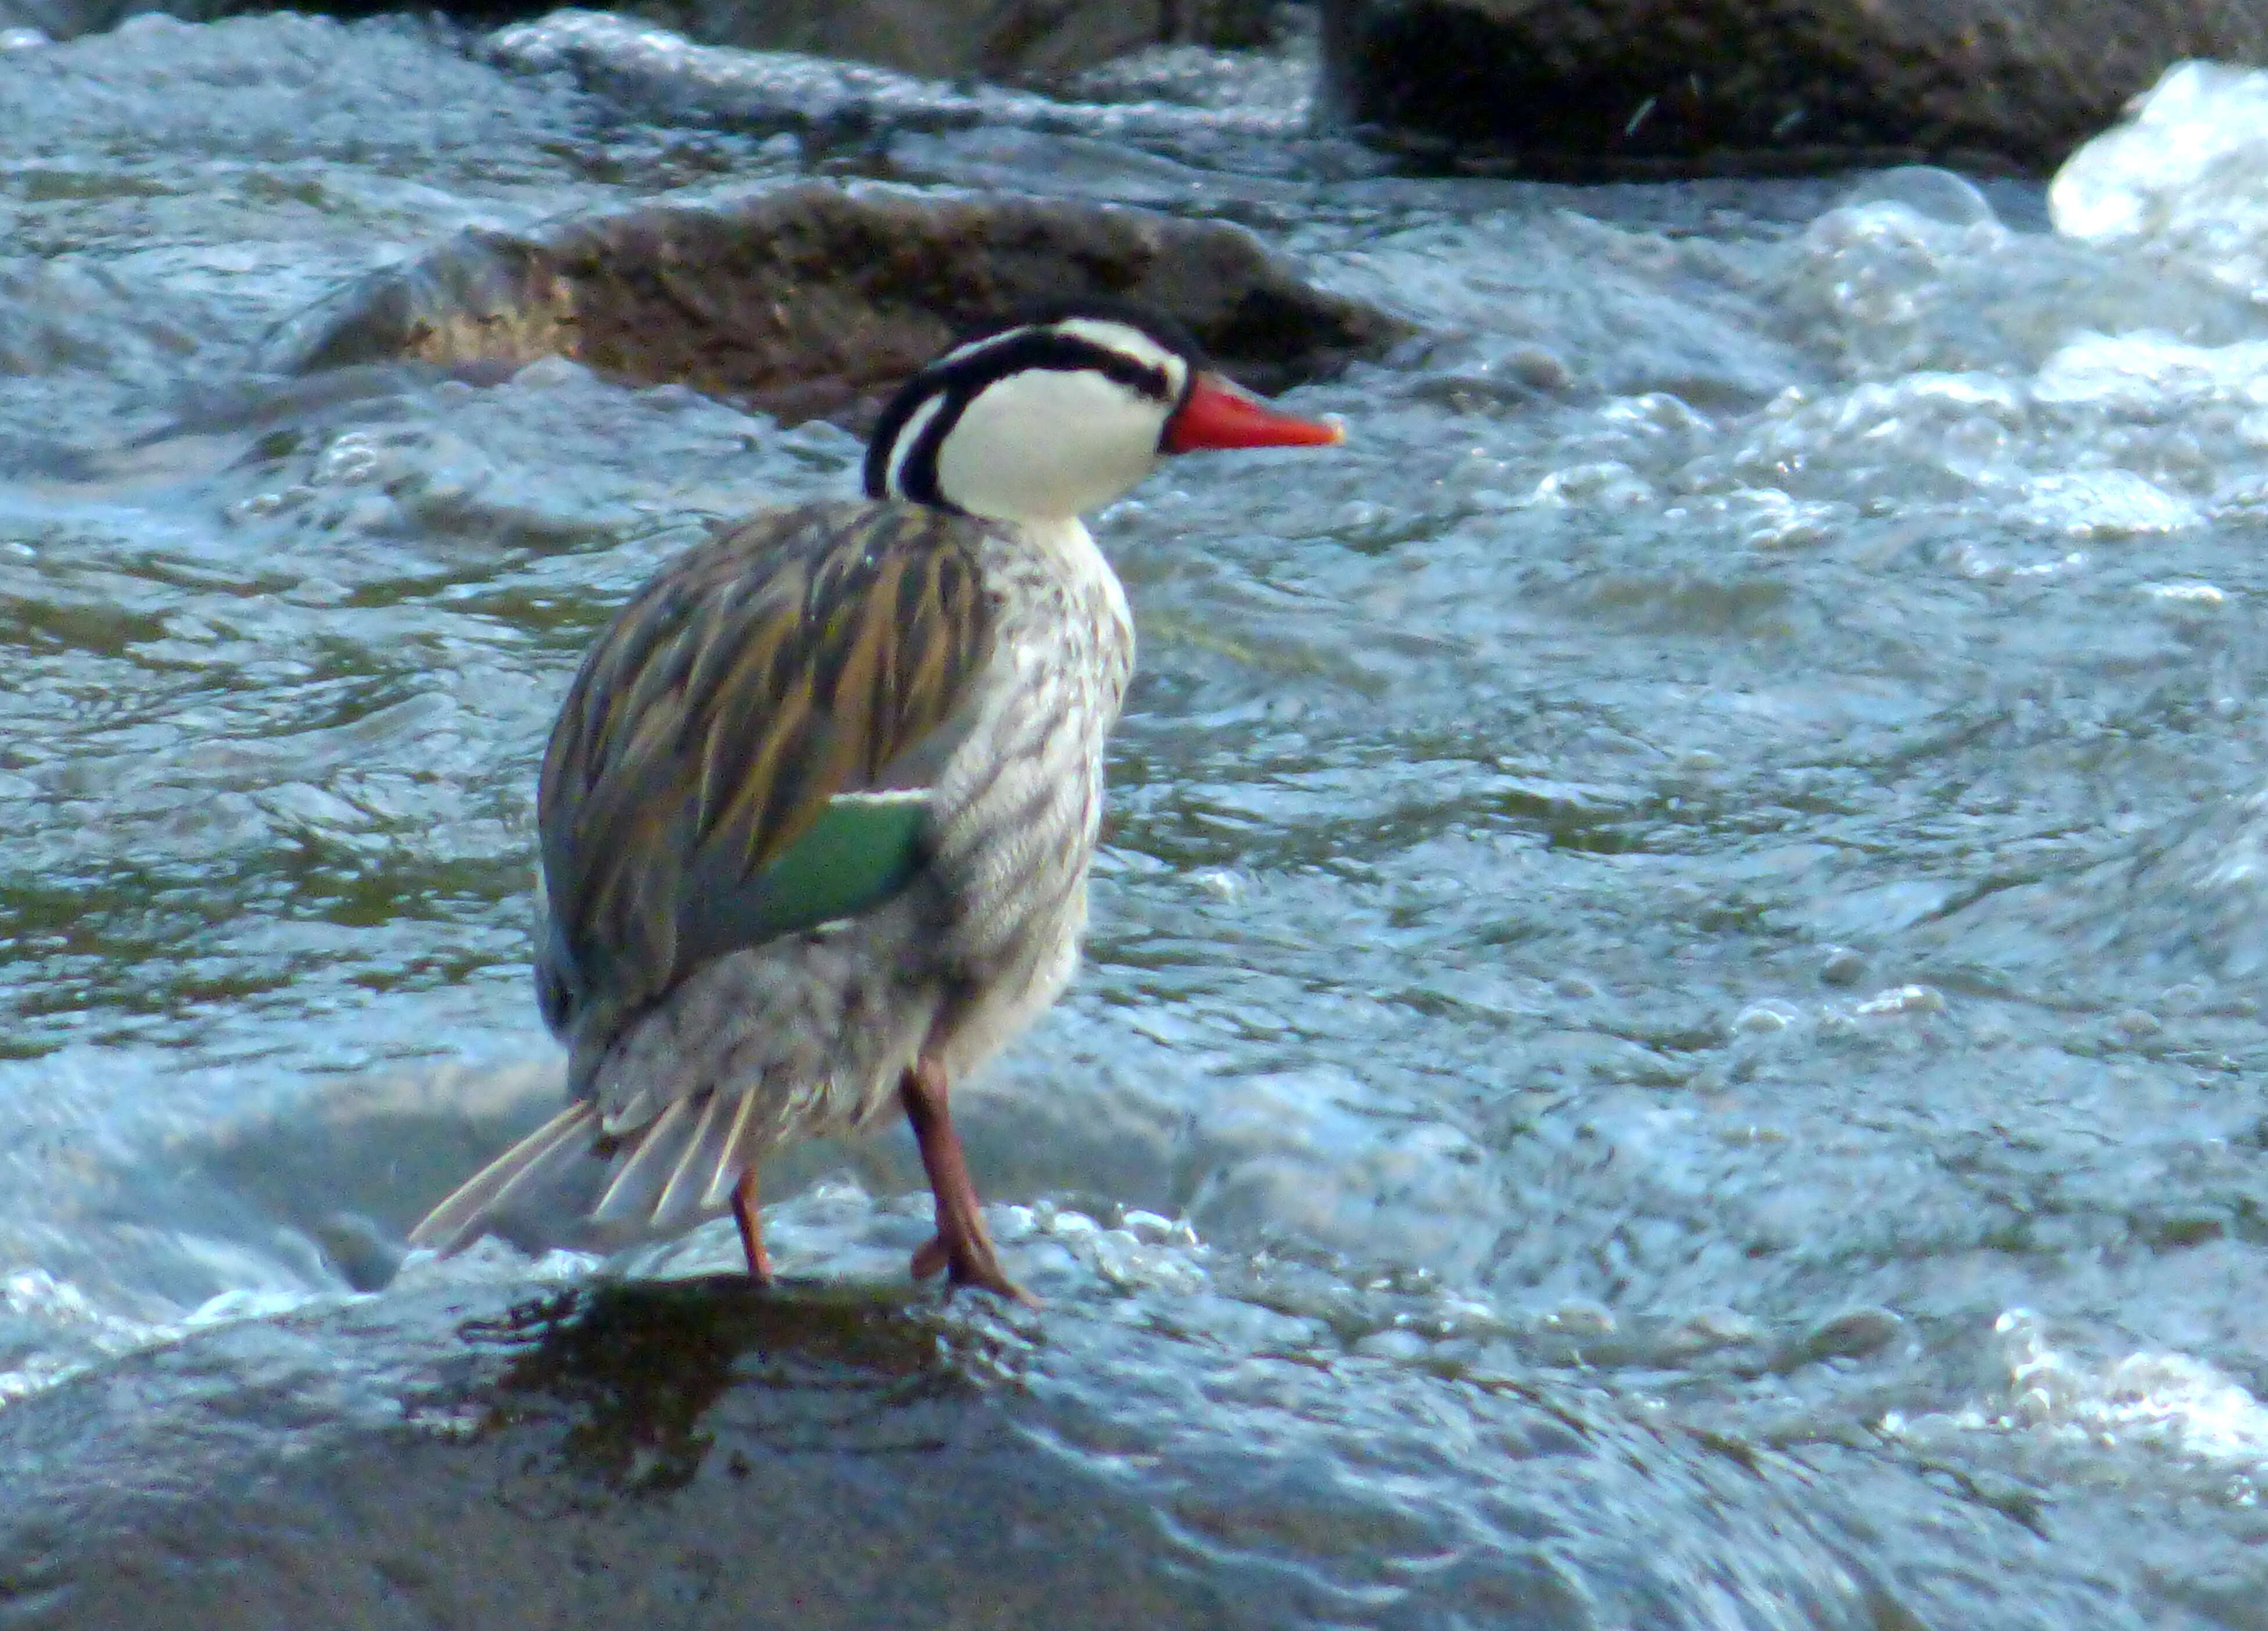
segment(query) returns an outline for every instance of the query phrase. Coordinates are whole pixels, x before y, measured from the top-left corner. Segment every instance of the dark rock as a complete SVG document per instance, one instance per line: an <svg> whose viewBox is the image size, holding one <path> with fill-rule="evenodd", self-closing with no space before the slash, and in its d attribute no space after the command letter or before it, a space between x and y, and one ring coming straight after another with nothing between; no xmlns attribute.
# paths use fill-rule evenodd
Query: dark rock
<svg viewBox="0 0 2268 1631"><path fill-rule="evenodd" d="M1782 1371L1833 1358L1865 1359L1881 1351L1903 1332L1905 1324L1893 1310L1869 1305L1851 1309L1824 1319L1784 1347L1773 1360L1773 1368Z"/></svg>
<svg viewBox="0 0 2268 1631"><path fill-rule="evenodd" d="M858 60L934 77L976 76L998 81L1048 80L1149 46L1182 43L1229 48L1263 43L1268 36L1273 0L637 0L624 8L704 42Z"/></svg>
<svg viewBox="0 0 2268 1631"><path fill-rule="evenodd" d="M1096 1308L1014 1317L846 1288L757 1292L722 1280L589 1287L450 1285L217 1329L120 1360L0 1410L0 1621L14 1628L220 1625L244 1631L446 1626L839 1628L1364 1626L1699 1627L1750 1615L1825 1627L1936 1622L1935 1580L1990 1569L2026 1608L1992 1625L2047 1624L2085 1608L2038 1575L2003 1521L1852 1456L1816 1467L1712 1435L1653 1431L1574 1391L1485 1384L1359 1360L1322 1367L1174 1338ZM1933 1558L1895 1583L1860 1561L1890 1530L1926 1538Z"/></svg>
<svg viewBox="0 0 2268 1631"><path fill-rule="evenodd" d="M1373 308L1315 289L1241 228L1114 208L1033 200L941 201L883 189L806 185L714 204L659 206L567 221L530 236L476 230L451 240L419 261L372 273L283 328L272 340L267 365L287 373L406 358L453 368L512 366L555 354L637 382L677 382L742 399L789 420L822 416L856 425L874 401L963 328L1040 299L1083 293L1132 299L1179 318L1232 375L1267 393L1329 373L1408 335L1408 326Z"/></svg>
<svg viewBox="0 0 2268 1631"><path fill-rule="evenodd" d="M490 33L480 48L495 65L526 73L571 75L585 89L642 117L672 124L705 125L755 135L792 134L808 151L843 146L870 157L896 134L1006 128L1132 144L1246 173L1269 171L1313 126L1312 70L1302 71L1296 53L1252 60L1242 72L1230 72L1224 54L1197 53L1211 66L1198 70L1187 51L1147 52L1064 83L1064 97L799 53L696 43L681 33L604 11L564 8ZM1122 92L1148 92L1130 103Z"/></svg>
<svg viewBox="0 0 2268 1631"><path fill-rule="evenodd" d="M623 9L710 43L797 52L879 63L933 77L976 76L1000 81L1044 81L1145 48L1181 44L1238 48L1263 44L1273 35L1275 0L634 0ZM193 23L276 9L272 0L0 0L0 30L28 26L58 40L107 31L132 16L158 11ZM446 0L431 9L462 22L490 25L541 16L551 8L546 0ZM394 0L328 0L304 10L342 18L364 18L403 9Z"/></svg>
<svg viewBox="0 0 2268 1631"><path fill-rule="evenodd" d="M1324 0L1324 96L1330 114L1425 162L1553 174L1796 170L1929 156L1974 169L2050 171L2175 61L2189 57L2268 63L2268 11L2252 0L1950 0L1885 5L1871 0Z"/></svg>

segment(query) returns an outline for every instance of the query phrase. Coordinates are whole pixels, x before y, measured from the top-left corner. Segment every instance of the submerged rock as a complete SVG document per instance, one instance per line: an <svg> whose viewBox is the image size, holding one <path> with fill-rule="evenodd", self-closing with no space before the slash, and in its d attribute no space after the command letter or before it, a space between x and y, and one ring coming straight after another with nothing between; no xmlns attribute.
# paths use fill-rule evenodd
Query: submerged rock
<svg viewBox="0 0 2268 1631"><path fill-rule="evenodd" d="M522 364L556 354L640 383L676 382L743 399L791 421L819 416L857 423L873 401L966 327L1032 301L1067 295L1126 297L1179 318L1233 376L1268 393L1332 373L1353 358L1378 353L1410 330L1381 311L1315 288L1243 229L1129 210L1029 199L939 200L884 188L804 185L706 204L659 205L569 220L531 234L469 231L416 262L372 273L284 328L272 340L267 365L287 373L406 358L449 366Z"/></svg>
<svg viewBox="0 0 2268 1631"><path fill-rule="evenodd" d="M1694 4L1630 0L1540 5L1530 0L1324 0L1325 98L1335 115L1432 162L1543 173L1786 170L1927 155L1977 168L2048 172L2173 63L2189 56L2268 63L2268 12L2249 0L1957 0L1929 6L1874 4L1866 0L1712 0Z"/></svg>

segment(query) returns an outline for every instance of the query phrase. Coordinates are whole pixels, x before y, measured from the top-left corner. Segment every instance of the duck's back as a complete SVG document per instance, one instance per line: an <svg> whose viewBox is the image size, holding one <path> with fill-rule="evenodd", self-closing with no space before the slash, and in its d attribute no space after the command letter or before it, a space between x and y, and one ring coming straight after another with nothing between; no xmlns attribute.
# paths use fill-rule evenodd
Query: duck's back
<svg viewBox="0 0 2268 1631"><path fill-rule="evenodd" d="M850 1130L891 1102L899 1074L930 1044L958 1075L983 1060L1058 992L1073 970L1101 802L1102 746L1130 670L1133 646L1122 591L1084 529L991 528L929 507L866 502L801 506L751 519L681 557L625 607L578 675L547 754L539 802L545 880L538 893L537 977L546 1017L571 1047L571 1085L628 1148L600 1215L650 1218L664 1228L722 1204L736 1166L793 1137Z"/></svg>

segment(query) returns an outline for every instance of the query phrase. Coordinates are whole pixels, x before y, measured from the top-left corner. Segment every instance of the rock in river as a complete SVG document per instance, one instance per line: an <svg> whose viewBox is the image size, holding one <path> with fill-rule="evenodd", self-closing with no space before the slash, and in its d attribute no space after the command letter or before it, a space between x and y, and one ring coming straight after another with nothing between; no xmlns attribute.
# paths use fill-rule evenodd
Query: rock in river
<svg viewBox="0 0 2268 1631"><path fill-rule="evenodd" d="M2007 1568L2047 1615L2083 1606L2033 1576L1985 1515L1827 1448L1811 1464L1639 1422L1597 1394L1352 1357L1323 1363L1279 1348L1302 1322L1245 1305L1246 1351L1124 1319L1096 1274L1056 1273L1044 1315L937 1304L900 1288L794 1285L766 1295L731 1277L637 1284L451 1279L270 1320L245 1320L114 1362L0 1412L0 1621L12 1627L225 1624L238 1631L431 1626L866 1628L1360 1626L1699 1627L1748 1610L1818 1627L1936 1623L1933 1581L1890 1582L1856 1560L1874 1524L1922 1521L1954 1568ZM1222 1302L1192 1270L1190 1299Z"/></svg>
<svg viewBox="0 0 2268 1631"><path fill-rule="evenodd" d="M993 79L1048 78L1090 66L1145 46L1183 42L1235 47L1257 43L1267 35L1272 5L1263 0L642 0L627 7L706 42L858 59L937 77L978 75Z"/></svg>
<svg viewBox="0 0 2268 1631"><path fill-rule="evenodd" d="M1259 44L1269 37L1274 19L1271 0L635 0L624 9L661 21L705 42L872 62L930 76L1046 80L1147 47L1182 43L1233 48ZM34 28L55 39L70 39L113 28L129 17L159 11L185 20L207 21L269 8L252 0L0 0L0 28ZM471 23L534 17L548 8L531 0L447 0L432 10ZM380 0L331 0L305 9L342 17L361 17L398 9Z"/></svg>
<svg viewBox="0 0 2268 1631"><path fill-rule="evenodd" d="M2268 11L2251 0L1953 0L1927 5L1840 0L1323 0L1326 98L1335 113L1421 158L1543 173L1800 170L1924 155L1973 167L2045 172L2104 126L2170 63L2188 57L2268 63Z"/></svg>
<svg viewBox="0 0 2268 1631"><path fill-rule="evenodd" d="M1240 227L1125 209L1030 199L943 200L880 188L813 185L752 193L715 203L654 205L565 221L527 234L475 230L450 240L420 260L372 273L286 326L272 340L267 365L287 373L403 358L451 366L519 364L556 354L641 383L674 382L738 397L789 420L823 416L850 422L964 326L1032 300L1071 294L1127 297L1178 317L1235 378L1267 393L1331 373L1352 358L1381 351L1410 329L1376 309L1316 289Z"/></svg>

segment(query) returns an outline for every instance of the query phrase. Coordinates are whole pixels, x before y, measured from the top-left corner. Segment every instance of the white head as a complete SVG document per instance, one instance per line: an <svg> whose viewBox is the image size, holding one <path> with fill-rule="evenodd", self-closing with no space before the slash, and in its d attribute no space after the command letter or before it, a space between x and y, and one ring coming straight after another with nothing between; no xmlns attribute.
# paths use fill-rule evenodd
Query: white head
<svg viewBox="0 0 2268 1631"><path fill-rule="evenodd" d="M1271 410L1204 366L1194 343L1169 322L1120 308L1082 305L1011 324L955 346L910 379L882 414L870 444L864 474L869 497L909 499L992 520L1041 522L1070 519L1105 506L1138 483L1167 454L1204 447L1329 444L1342 439L1338 427L1299 419Z"/></svg>

